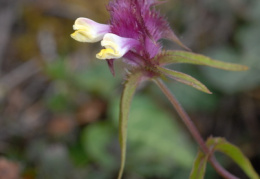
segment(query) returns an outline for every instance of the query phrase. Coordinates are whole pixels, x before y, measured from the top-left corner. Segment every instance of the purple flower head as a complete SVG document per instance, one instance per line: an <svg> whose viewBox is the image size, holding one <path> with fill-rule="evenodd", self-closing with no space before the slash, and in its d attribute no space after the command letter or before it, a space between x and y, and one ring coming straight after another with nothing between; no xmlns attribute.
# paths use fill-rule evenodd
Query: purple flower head
<svg viewBox="0 0 260 179"><path fill-rule="evenodd" d="M159 13L154 6L163 2L162 1L152 0L114 0L109 2L107 9L110 13L110 20L108 25L98 23L86 18L78 18L73 26L76 31L72 35L73 39L83 42L96 42L102 39L101 44L105 48L95 56L99 59L106 59L113 74L114 73L113 66L113 60L123 57L125 62L134 66L145 67L152 67L160 63L153 58L161 52L162 46L159 41L161 38L168 38L182 45L169 26L168 22Z"/></svg>
<svg viewBox="0 0 260 179"><path fill-rule="evenodd" d="M111 32L120 36L135 39L139 41L140 45L136 48L129 52L130 53L134 52L140 56L145 60L148 61L159 53L161 49L161 44L157 41L165 36L170 29L167 22L164 18L162 18L156 10L152 7L155 3L155 1L147 0L116 0L109 3L108 8L109 13L110 11L111 17L110 24ZM133 60L132 58L128 60Z"/></svg>

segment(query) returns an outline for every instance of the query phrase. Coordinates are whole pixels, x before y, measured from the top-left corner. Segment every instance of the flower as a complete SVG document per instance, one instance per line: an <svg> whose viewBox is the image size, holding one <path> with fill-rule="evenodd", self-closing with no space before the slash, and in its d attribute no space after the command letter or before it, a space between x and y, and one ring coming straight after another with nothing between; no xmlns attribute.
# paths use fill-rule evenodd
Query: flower
<svg viewBox="0 0 260 179"><path fill-rule="evenodd" d="M101 45L105 47L105 49L103 49L95 56L99 59L116 59L120 58L126 54L131 48L138 45L138 41L130 38L125 38L111 33L107 33L104 37L102 41L101 40Z"/></svg>
<svg viewBox="0 0 260 179"><path fill-rule="evenodd" d="M70 36L74 39L81 42L97 42L101 40L104 36L104 35L110 31L110 29L109 25L101 24L87 18L81 18L83 17L76 19L74 26L73 24L73 29L76 31Z"/></svg>
<svg viewBox="0 0 260 179"><path fill-rule="evenodd" d="M101 41L101 44L104 48L95 56L99 59L106 59L112 72L113 72L113 60L124 57L126 63L136 66L147 67L147 66L151 67L159 63L152 59L161 52L162 46L159 41L161 38L168 38L182 45L169 26L168 22L156 10L154 6L162 2L155 0L114 0L109 2L107 8L110 13L110 19L109 24L100 24L89 19L85 18L78 18L75 22L73 29L77 30L70 36L79 42L94 42Z"/></svg>

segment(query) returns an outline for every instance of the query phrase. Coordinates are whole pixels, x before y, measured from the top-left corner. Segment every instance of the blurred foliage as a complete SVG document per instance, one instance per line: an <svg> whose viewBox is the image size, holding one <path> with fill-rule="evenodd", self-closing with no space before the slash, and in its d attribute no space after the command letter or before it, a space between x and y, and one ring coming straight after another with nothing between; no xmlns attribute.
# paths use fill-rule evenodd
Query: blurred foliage
<svg viewBox="0 0 260 179"><path fill-rule="evenodd" d="M170 177L169 174L174 168L172 167L181 167L188 170L191 166L195 152L194 148L183 132L179 129L178 125L167 112L155 105L154 102L145 95L136 95L133 100L132 108L131 108L128 127L128 137L129 149L127 155L127 167L128 165L139 173L143 173L147 176ZM119 102L112 105L114 109L113 119L117 119L119 111L118 106ZM139 166L135 166L138 162Z"/></svg>
<svg viewBox="0 0 260 179"><path fill-rule="evenodd" d="M0 171L8 171L7 174L19 175L24 179L45 178L52 179L81 178L106 179L115 178L119 168L118 117L119 103L125 65L119 61L115 62L116 78L111 75L105 61L97 61L94 56L101 48L99 44L84 44L75 42L68 36L72 31L73 21L78 17L87 17L105 24L109 18L105 5L109 0L43 1L22 0L20 1L5 1L0 7L0 21L10 21L11 26L4 25L0 27L0 32L7 40L0 36L0 148ZM226 1L208 0L195 1L191 0L174 0L158 6L167 17L176 33L187 46L195 51L209 56L215 59L249 65L250 70L243 72L228 72L205 67L186 65L174 65L173 68L191 75L206 85L213 94L209 95L178 83L167 81L169 87L183 106L187 110L205 138L211 135L223 136L240 147L243 152L251 159L255 168L260 172L260 147L259 143L260 111L259 65L260 47L260 0L230 0ZM186 128L179 122L178 117L166 99L155 85L143 84L134 98L130 113L126 170L125 179L171 179L188 178L197 147L186 132ZM238 167L227 161L221 160L227 168L241 178L247 178ZM207 166L206 177L211 178L218 178L214 170ZM169 50L177 47L166 41L162 41ZM26 63L34 61L33 65Z"/></svg>

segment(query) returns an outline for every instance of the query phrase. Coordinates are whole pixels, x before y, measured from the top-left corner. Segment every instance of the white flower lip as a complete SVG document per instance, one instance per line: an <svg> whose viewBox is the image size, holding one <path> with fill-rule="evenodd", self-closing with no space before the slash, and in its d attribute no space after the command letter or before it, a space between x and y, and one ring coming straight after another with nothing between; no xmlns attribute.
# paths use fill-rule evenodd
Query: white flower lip
<svg viewBox="0 0 260 179"><path fill-rule="evenodd" d="M104 36L104 35L110 31L110 29L109 25L103 24L98 23L90 19L81 17L79 18L77 18L73 26L73 29L76 31L70 36L74 39L80 42L88 42L92 43L100 41Z"/></svg>
<svg viewBox="0 0 260 179"><path fill-rule="evenodd" d="M117 59L122 57L132 48L138 43L136 40L129 38L120 37L120 36L110 33L107 33L101 42L101 45L106 48L104 49L103 49L95 56L99 59Z"/></svg>

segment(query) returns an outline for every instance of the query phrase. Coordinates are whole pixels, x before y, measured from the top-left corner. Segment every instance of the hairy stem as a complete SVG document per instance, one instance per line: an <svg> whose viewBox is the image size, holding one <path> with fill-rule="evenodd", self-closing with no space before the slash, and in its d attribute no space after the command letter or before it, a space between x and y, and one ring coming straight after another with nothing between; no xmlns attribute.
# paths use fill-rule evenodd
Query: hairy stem
<svg viewBox="0 0 260 179"><path fill-rule="evenodd" d="M214 155L211 155L210 150L209 150L200 134L192 121L179 103L175 97L166 86L162 81L161 79L154 79L155 82L166 96L174 107L181 118L182 120L185 124L193 137L198 144L201 149L205 154L209 154L210 156L209 160L214 169L223 177L226 179L238 179L238 178L230 173L221 166L215 158Z"/></svg>

